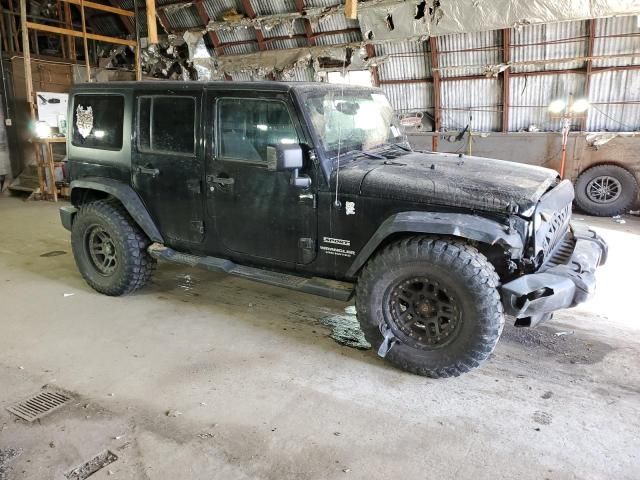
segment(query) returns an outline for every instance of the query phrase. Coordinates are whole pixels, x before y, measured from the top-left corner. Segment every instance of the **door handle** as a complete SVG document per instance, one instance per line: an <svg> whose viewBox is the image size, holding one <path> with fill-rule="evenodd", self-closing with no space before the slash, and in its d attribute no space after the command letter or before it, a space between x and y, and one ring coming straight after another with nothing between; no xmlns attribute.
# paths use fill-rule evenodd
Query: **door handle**
<svg viewBox="0 0 640 480"><path fill-rule="evenodd" d="M220 177L208 176L207 178L207 182L216 184L221 185L233 185L235 182L234 178L224 177Z"/></svg>
<svg viewBox="0 0 640 480"><path fill-rule="evenodd" d="M307 200L312 200L313 206L314 209L318 208L317 207L315 194L311 193L303 193L298 195L298 197L300 201Z"/></svg>
<svg viewBox="0 0 640 480"><path fill-rule="evenodd" d="M141 166L137 167L136 172L141 174L150 175L154 178L160 174L160 171L156 168L139 167Z"/></svg>

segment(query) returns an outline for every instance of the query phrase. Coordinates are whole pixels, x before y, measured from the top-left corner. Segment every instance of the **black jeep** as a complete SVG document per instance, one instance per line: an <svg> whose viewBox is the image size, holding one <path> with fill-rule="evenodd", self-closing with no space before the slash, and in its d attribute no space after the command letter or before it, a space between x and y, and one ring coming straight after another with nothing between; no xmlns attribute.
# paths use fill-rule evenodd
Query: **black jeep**
<svg viewBox="0 0 640 480"><path fill-rule="evenodd" d="M68 152L73 207L61 208L62 224L70 230L76 264L89 286L106 295L124 295L144 286L159 259L226 272L270 284L343 300L356 296L357 315L364 334L379 354L407 371L434 377L456 376L478 366L493 350L503 328L505 314L514 317L517 326L535 326L557 310L575 306L594 293L594 269L605 262L608 246L591 230L579 229L570 223L573 187L553 170L478 157L413 151L403 135L389 102L379 89L321 84L258 82L184 83L172 82L122 83L77 85L70 96Z"/></svg>

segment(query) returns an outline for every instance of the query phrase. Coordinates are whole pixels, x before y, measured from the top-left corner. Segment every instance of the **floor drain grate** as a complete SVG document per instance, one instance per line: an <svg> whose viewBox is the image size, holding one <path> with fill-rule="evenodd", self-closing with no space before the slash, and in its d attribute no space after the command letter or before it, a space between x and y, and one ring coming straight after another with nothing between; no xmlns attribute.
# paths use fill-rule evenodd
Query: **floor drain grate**
<svg viewBox="0 0 640 480"><path fill-rule="evenodd" d="M21 418L30 422L37 420L68 403L73 398L61 392L53 390L43 390L22 401L7 407L8 411Z"/></svg>

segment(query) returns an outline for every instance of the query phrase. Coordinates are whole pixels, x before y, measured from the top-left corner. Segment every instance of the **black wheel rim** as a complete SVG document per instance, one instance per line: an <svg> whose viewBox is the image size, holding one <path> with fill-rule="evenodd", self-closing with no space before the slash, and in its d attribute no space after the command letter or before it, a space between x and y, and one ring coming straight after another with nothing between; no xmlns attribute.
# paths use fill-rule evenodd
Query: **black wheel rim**
<svg viewBox="0 0 640 480"><path fill-rule="evenodd" d="M454 294L437 281L423 276L419 276L404 280L396 284L389 290L388 303L389 318L393 331L406 343L412 344L414 347L431 349L444 346L454 339L462 323L460 306Z"/></svg>
<svg viewBox="0 0 640 480"><path fill-rule="evenodd" d="M595 203L604 204L613 202L619 198L622 192L622 187L621 183L617 178L606 175L599 176L590 181L587 185L586 192L588 197Z"/></svg>
<svg viewBox="0 0 640 480"><path fill-rule="evenodd" d="M113 274L117 267L118 261L116 249L113 240L107 231L100 226L96 225L89 228L86 236L87 242L86 246L92 263L94 267L101 275L108 276Z"/></svg>

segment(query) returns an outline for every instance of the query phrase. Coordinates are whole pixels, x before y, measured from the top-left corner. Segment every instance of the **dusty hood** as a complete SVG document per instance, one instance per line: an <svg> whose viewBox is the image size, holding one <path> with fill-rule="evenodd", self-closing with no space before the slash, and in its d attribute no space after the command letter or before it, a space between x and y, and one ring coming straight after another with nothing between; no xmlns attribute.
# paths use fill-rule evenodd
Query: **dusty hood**
<svg viewBox="0 0 640 480"><path fill-rule="evenodd" d="M516 210L521 213L527 213L547 190L556 183L558 175L554 170L488 158L413 152L388 161L377 159L359 159L340 169L340 192L393 199L401 201L426 203L504 213ZM331 183L335 186L335 171Z"/></svg>

